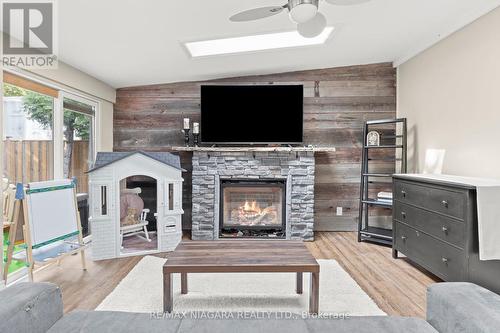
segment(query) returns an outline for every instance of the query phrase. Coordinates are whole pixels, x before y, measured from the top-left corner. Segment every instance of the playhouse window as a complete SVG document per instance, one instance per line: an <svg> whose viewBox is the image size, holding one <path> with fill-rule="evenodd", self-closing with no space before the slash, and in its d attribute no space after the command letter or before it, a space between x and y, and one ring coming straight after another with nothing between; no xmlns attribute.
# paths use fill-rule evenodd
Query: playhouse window
<svg viewBox="0 0 500 333"><path fill-rule="evenodd" d="M101 215L103 216L107 215L107 186L101 186Z"/></svg>
<svg viewBox="0 0 500 333"><path fill-rule="evenodd" d="M168 210L173 210L174 208L174 184L170 183L168 185Z"/></svg>

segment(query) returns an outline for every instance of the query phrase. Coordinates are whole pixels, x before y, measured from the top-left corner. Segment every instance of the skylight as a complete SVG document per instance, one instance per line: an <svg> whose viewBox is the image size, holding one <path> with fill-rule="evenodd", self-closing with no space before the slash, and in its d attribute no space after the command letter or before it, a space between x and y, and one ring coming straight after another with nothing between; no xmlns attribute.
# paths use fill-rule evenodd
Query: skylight
<svg viewBox="0 0 500 333"><path fill-rule="evenodd" d="M220 39L200 41L190 42L184 43L192 57L212 56L216 55L231 54L285 48L307 46L324 44L327 40L333 31L335 27L326 27L318 36L311 38L306 38L302 36L296 31L274 33L236 37Z"/></svg>

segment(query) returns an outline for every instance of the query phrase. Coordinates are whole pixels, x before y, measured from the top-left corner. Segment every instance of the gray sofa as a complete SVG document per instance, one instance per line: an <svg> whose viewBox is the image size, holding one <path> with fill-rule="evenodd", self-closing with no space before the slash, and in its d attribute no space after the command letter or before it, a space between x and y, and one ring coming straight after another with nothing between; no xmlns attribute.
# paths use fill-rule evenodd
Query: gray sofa
<svg viewBox="0 0 500 333"><path fill-rule="evenodd" d="M63 309L61 291L57 286L49 283L20 283L0 291L0 332L18 333L59 332L69 333L74 332L131 332L135 333L146 332L236 332L240 333L253 332L284 332L288 333L301 332L359 332L363 333L384 332L452 333L471 332L500 332L500 296L474 284L466 283L439 283L428 288L427 301L427 321L416 318L392 317L354 317L346 319L277 319L193 319L188 316L184 318L155 318L148 314L116 312L78 311L63 315Z"/></svg>

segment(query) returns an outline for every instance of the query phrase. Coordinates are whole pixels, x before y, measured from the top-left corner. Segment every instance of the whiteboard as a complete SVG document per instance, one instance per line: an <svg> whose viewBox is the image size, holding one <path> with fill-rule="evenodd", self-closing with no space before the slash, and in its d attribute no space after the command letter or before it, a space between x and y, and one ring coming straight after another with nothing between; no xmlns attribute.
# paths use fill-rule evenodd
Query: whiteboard
<svg viewBox="0 0 500 333"><path fill-rule="evenodd" d="M32 247L35 248L51 243L55 241L73 236L78 234L79 230L77 222L77 212L73 182L67 178L63 180L57 180L33 183L29 183L26 192L29 225Z"/></svg>

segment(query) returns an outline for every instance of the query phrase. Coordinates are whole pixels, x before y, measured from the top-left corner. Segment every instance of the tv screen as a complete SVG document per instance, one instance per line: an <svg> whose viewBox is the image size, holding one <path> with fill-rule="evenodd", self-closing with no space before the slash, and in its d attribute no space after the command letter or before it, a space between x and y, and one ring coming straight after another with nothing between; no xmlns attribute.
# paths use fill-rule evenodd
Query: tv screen
<svg viewBox="0 0 500 333"><path fill-rule="evenodd" d="M202 143L221 144L264 144L268 143L297 144L303 141L303 85L229 86L206 85L201 87L201 124L200 135Z"/></svg>

